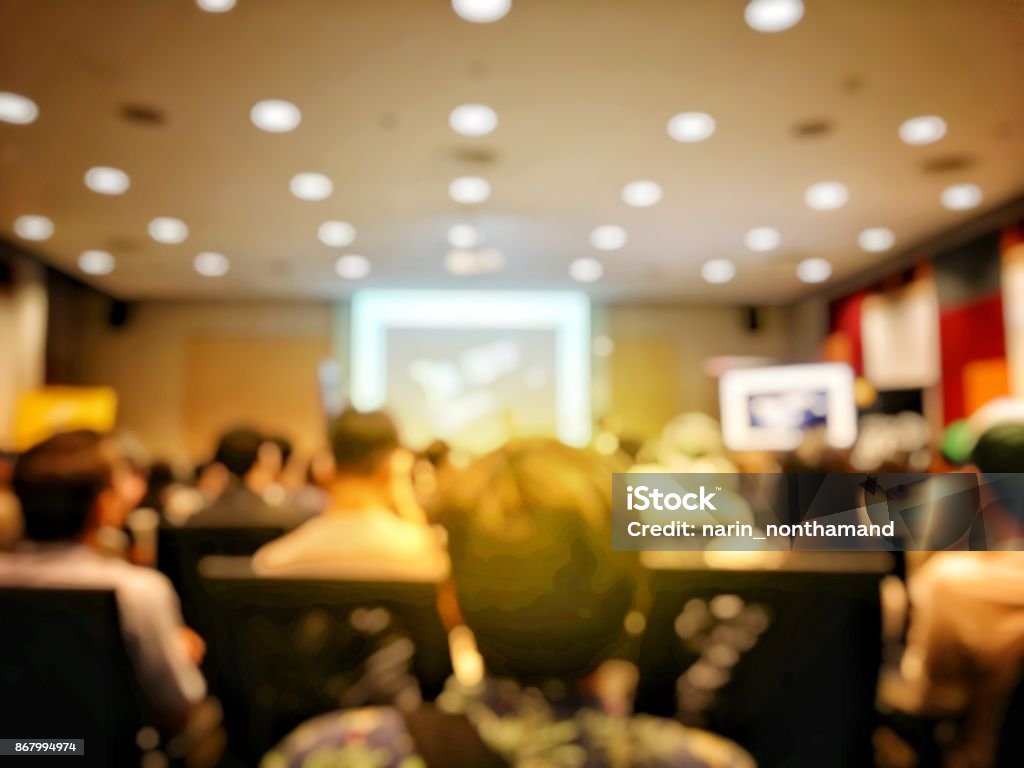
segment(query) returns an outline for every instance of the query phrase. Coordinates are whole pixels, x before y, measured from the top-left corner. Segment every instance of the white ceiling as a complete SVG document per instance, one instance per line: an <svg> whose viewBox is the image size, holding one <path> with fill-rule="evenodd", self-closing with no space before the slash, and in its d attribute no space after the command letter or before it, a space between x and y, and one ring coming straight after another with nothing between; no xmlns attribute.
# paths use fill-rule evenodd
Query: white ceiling
<svg viewBox="0 0 1024 768"><path fill-rule="evenodd" d="M890 226L904 246L978 214L942 209L938 196L946 185L967 180L982 186L987 208L1024 193L1024 9L1013 0L807 0L804 21L780 35L759 34L744 25L744 0L516 0L510 15L493 25L470 24L456 17L447 0L241 0L229 14L205 14L190 0L0 0L0 88L35 99L41 115L31 126L0 123L0 235L13 240L13 219L32 212L53 218L57 234L32 248L69 272L82 249L109 249L119 261L112 275L89 280L120 297L332 297L362 286L558 288L573 287L566 266L578 256L600 256L606 276L587 290L601 299L781 302L809 291L793 275L796 261L810 255L832 259L837 280L885 257L860 253L855 236L866 226ZM487 243L505 252L507 268L498 276L457 278L444 272L445 229L463 219L479 224ZM332 272L337 251L318 243L316 226L325 219L350 220L360 232L352 248L373 262L370 278L348 284ZM496 133L476 140L457 137L447 125L448 111L465 101L489 103L501 117ZM303 110L302 126L290 134L268 134L249 123L249 108L266 97L291 100ZM714 115L719 131L703 144L677 144L665 134L669 117L690 109ZM906 147L896 136L901 121L919 114L941 114L950 126L946 138L928 147ZM811 211L802 200L807 185L832 178L848 184L851 201L837 212ZM133 181L124 196L105 197L86 190L82 175L93 164L121 167ZM466 209L447 198L448 181L466 173L489 178L494 194L484 205ZM289 194L289 178L299 171L323 171L335 181L334 195L323 202L303 202ZM653 209L629 209L619 199L623 184L646 177L662 183L666 197ZM165 246L147 238L147 221L156 216L180 216L192 229L187 243ZM621 224L631 236L625 250L600 255L589 246L589 231L600 224ZM742 245L745 231L760 224L778 227L785 244L774 254L749 254ZM219 280L197 276L190 263L199 250L223 251L233 261L230 273ZM703 260L734 258L740 273L728 286L709 286L698 277ZM125 103L155 107L167 115L160 126L129 123L118 114ZM797 138L794 125L824 119L834 126L825 136ZM969 164L958 170L925 174L924 163L963 157Z"/></svg>

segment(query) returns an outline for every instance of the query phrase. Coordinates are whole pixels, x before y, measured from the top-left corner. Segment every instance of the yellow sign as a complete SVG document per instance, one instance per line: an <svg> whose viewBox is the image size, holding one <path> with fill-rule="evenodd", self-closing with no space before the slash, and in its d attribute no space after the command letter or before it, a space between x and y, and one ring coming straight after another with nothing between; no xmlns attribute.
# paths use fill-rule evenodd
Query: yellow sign
<svg viewBox="0 0 1024 768"><path fill-rule="evenodd" d="M113 389L105 387L47 387L27 392L19 398L15 424L15 450L22 451L60 432L84 429L100 432L109 432L114 428L116 419L117 396Z"/></svg>

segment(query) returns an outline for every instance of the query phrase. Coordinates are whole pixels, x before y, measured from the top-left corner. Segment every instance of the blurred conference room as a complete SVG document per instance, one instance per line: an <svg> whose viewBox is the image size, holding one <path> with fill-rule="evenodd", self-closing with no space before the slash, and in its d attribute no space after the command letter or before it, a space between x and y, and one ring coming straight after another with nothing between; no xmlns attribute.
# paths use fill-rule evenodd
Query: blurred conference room
<svg viewBox="0 0 1024 768"><path fill-rule="evenodd" d="M0 756L85 757L85 765L210 768L626 768L980 768L1024 765L1024 322L1024 5L1015 0L29 0L0 0L0 688ZM622 522L643 489L683 487L669 516Z"/></svg>

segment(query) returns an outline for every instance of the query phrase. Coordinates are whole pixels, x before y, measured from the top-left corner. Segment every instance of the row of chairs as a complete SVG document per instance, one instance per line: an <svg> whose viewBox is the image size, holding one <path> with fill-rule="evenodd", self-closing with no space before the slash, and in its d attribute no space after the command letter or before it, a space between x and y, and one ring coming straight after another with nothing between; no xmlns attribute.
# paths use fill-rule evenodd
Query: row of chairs
<svg viewBox="0 0 1024 768"><path fill-rule="evenodd" d="M875 689L880 657L879 569L826 573L759 571L726 571L682 568L651 573L652 604L635 657L641 673L636 704L638 711L676 717L712 728L744 745L762 766L870 765ZM356 583L262 578L251 573L247 554L278 531L203 531L187 529L161 532L161 566L179 588L187 620L208 640L205 671L212 691L222 701L231 765L254 765L268 748L301 721L331 709L370 704L414 704L417 696L432 700L451 671L446 634L436 610L436 593L429 585ZM49 590L43 600L35 590L0 589L0 604L9 628L0 635L0 681L15 707L7 723L13 733L33 735L41 723L62 737L87 739L89 753L110 756L101 764L128 765L139 758L134 736L145 718L119 633L116 603L111 593L91 590Z"/></svg>

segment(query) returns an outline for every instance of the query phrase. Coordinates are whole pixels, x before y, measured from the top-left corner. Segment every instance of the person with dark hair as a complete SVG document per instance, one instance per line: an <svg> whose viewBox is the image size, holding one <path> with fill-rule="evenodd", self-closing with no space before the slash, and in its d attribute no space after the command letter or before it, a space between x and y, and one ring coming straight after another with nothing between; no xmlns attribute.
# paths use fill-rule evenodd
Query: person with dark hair
<svg viewBox="0 0 1024 768"><path fill-rule="evenodd" d="M116 594L126 648L133 662L142 692L148 697L159 721L171 731L181 727L206 694L205 682L197 666L202 656L203 642L182 623L178 599L169 581L156 571L99 555L90 545L97 541L97 533L104 528L120 528L129 509L116 487L119 474L127 471L114 440L88 430L57 434L23 453L16 464L12 485L21 506L26 540L12 553L0 555L0 585L47 588L111 588Z"/></svg>
<svg viewBox="0 0 1024 768"><path fill-rule="evenodd" d="M905 709L930 715L962 718L963 730L951 751L947 765L969 767L992 765L1002 713L1015 686L1019 684L1024 656L1024 552L1019 551L1021 510L1020 473L1024 473L1024 419L989 425L974 444L970 460L980 477L981 513L992 551L937 552L910 574L909 589L912 610L906 650L900 667L911 697ZM1006 477L985 477L1007 473Z"/></svg>
<svg viewBox="0 0 1024 768"><path fill-rule="evenodd" d="M603 702L596 694L602 689L600 669L622 637L624 621L633 604L636 564L633 554L611 552L611 480L607 465L598 457L545 439L512 444L479 460L441 490L438 513L448 532L457 599L466 625L452 631L455 674L434 706L427 705L413 713L377 707L325 715L303 724L263 759L265 767L293 768L320 763L345 764L362 756L368 765L572 766L655 768L752 768L753 762L741 748L719 737L658 717L628 715L621 700Z"/></svg>
<svg viewBox="0 0 1024 768"><path fill-rule="evenodd" d="M282 468L287 466L294 452L294 448L290 440L283 436L279 435L269 436L268 441L272 443L277 447L280 457L280 461Z"/></svg>
<svg viewBox="0 0 1024 768"><path fill-rule="evenodd" d="M452 469L451 454L451 448L444 440L434 440L415 457L413 468L413 485L417 498L422 506L428 509L432 508L439 488L445 476Z"/></svg>
<svg viewBox="0 0 1024 768"><path fill-rule="evenodd" d="M236 428L227 432L219 439L212 464L225 468L229 477L227 488L205 508L188 518L186 527L225 528L247 527L292 528L305 521L307 516L287 505L274 506L266 502L263 496L268 487L275 479L280 469L280 451L273 441L252 428Z"/></svg>
<svg viewBox="0 0 1024 768"><path fill-rule="evenodd" d="M340 415L331 428L330 441L335 465L326 511L285 536L262 547L253 558L254 569L265 575L293 575L360 580L439 581L448 574L448 560L437 534L426 523L426 516L416 503L411 484L412 455L401 447L394 423L386 413L349 410Z"/></svg>

